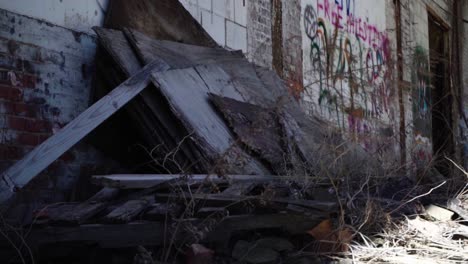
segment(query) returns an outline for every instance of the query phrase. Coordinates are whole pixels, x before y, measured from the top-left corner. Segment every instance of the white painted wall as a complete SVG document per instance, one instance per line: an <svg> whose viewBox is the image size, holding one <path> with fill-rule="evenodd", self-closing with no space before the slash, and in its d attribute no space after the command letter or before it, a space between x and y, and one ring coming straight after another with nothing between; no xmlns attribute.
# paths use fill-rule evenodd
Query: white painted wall
<svg viewBox="0 0 468 264"><path fill-rule="evenodd" d="M350 107L350 101L354 100L354 106L366 111L365 115L375 116L379 119L388 117L387 99L389 91L385 86L381 92L374 91L375 87L380 87L385 85L384 79L386 58L385 57L386 31L385 0L302 0L303 63L304 77L304 84L306 88L305 100L310 102L311 109L315 114L319 114L328 119L336 121L346 128L347 118L343 113L345 109ZM349 83L349 71L353 75L355 84ZM341 72L343 76L336 78L337 72ZM357 85L352 92L351 85Z"/></svg>
<svg viewBox="0 0 468 264"><path fill-rule="evenodd" d="M47 21L60 26L82 32L93 33L90 27L95 26L102 25L105 16L105 12L109 0L0 0L0 9L5 9L20 14Z"/></svg>
<svg viewBox="0 0 468 264"><path fill-rule="evenodd" d="M247 5L248 0L179 0L183 5L213 38L219 44L222 46L233 49L242 50L245 54L247 51Z"/></svg>

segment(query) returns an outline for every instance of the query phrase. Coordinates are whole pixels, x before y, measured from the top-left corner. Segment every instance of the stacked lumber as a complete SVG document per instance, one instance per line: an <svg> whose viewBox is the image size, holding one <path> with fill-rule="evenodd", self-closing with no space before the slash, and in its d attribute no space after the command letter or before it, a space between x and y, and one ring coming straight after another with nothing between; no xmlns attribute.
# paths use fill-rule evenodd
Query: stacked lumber
<svg viewBox="0 0 468 264"><path fill-rule="evenodd" d="M132 180L129 175L93 176L96 184L108 185L112 182L119 182L118 188L105 187L88 200L81 203L64 203L47 206L35 213L34 221L28 225L30 232L24 239L31 248L62 242L77 243L93 243L105 248L114 248L138 246L159 246L169 242L164 238L173 237L175 242L187 244L204 243L220 248L226 248L232 236L247 231L270 229L281 230L290 234L303 234L337 211L337 204L324 197L314 197L314 193L329 186L311 185L291 180L286 177L251 177L244 175L232 175L221 177L214 175L134 175ZM139 181L153 182L144 189ZM138 185L138 189L130 188Z"/></svg>

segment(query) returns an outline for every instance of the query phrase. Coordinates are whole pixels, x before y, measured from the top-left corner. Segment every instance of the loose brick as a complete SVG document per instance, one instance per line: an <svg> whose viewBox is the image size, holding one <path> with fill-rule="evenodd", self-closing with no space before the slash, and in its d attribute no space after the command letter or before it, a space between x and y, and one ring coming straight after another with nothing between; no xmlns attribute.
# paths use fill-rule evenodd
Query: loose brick
<svg viewBox="0 0 468 264"><path fill-rule="evenodd" d="M39 109L36 105L31 105L19 102L2 102L3 107L4 111L5 114L23 117L37 117L37 116Z"/></svg>
<svg viewBox="0 0 468 264"><path fill-rule="evenodd" d="M24 152L22 148L17 146L14 146L0 145L0 160L17 160L22 158Z"/></svg>
<svg viewBox="0 0 468 264"><path fill-rule="evenodd" d="M44 120L34 119L28 119L20 117L13 116L9 116L11 117L8 117L8 122L9 128L20 131L25 131L30 132L41 133L50 132L52 127L50 123L50 122Z"/></svg>
<svg viewBox="0 0 468 264"><path fill-rule="evenodd" d="M39 143L39 136L35 134L29 133L18 133L16 138L16 142L21 145L28 146L37 146Z"/></svg>
<svg viewBox="0 0 468 264"><path fill-rule="evenodd" d="M36 88L37 78L35 75L27 74L23 74L22 77L22 87L24 88L28 88L32 89Z"/></svg>
<svg viewBox="0 0 468 264"><path fill-rule="evenodd" d="M14 130L21 131L25 131L26 129L26 119L19 117L12 116L8 117L8 124L9 128Z"/></svg>
<svg viewBox="0 0 468 264"><path fill-rule="evenodd" d="M23 94L21 90L17 88L15 88L9 85L0 85L0 98L10 101L21 101L23 98Z"/></svg>
<svg viewBox="0 0 468 264"><path fill-rule="evenodd" d="M26 122L26 131L33 132L50 132L52 128L51 122L43 120L32 119Z"/></svg>

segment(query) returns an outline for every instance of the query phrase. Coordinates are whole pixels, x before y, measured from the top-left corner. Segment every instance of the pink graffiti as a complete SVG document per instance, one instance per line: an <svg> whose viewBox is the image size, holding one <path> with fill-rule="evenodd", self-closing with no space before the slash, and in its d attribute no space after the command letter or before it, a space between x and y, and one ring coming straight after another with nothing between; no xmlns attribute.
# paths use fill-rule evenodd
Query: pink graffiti
<svg viewBox="0 0 468 264"><path fill-rule="evenodd" d="M322 17L331 22L335 29L341 30L345 30L347 34L355 35L362 41L372 47L376 47L381 46L387 39L387 33L378 30L377 25L367 23L368 19L366 18L358 17L351 11L354 5L354 1L346 0L347 1L329 0L317 0L317 16ZM346 11L345 9L343 5L346 5Z"/></svg>

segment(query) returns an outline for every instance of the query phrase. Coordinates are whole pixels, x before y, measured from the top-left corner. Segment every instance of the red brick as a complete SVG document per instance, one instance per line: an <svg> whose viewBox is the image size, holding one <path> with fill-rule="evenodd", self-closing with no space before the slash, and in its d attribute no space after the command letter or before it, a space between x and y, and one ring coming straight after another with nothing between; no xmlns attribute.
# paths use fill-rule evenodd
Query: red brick
<svg viewBox="0 0 468 264"><path fill-rule="evenodd" d="M22 87L25 88L29 88L34 89L36 86L37 81L37 77L35 75L27 74L22 74Z"/></svg>
<svg viewBox="0 0 468 264"><path fill-rule="evenodd" d="M27 133L18 133L16 140L18 144L26 146L37 146L39 143L39 136L35 134Z"/></svg>
<svg viewBox="0 0 468 264"><path fill-rule="evenodd" d="M25 131L26 129L26 119L19 117L10 116L9 118L8 116L8 128L19 131Z"/></svg>
<svg viewBox="0 0 468 264"><path fill-rule="evenodd" d="M0 85L0 98L10 101L21 101L23 98L23 94L21 90L8 85Z"/></svg>
<svg viewBox="0 0 468 264"><path fill-rule="evenodd" d="M23 117L36 117L39 112L39 108L35 105L31 105L23 103L17 102L4 102L2 103L3 105L5 110L5 114L6 114Z"/></svg>
<svg viewBox="0 0 468 264"><path fill-rule="evenodd" d="M0 160L17 160L22 158L23 156L24 150L20 147L14 146L0 145Z"/></svg>
<svg viewBox="0 0 468 264"><path fill-rule="evenodd" d="M51 123L48 121L35 119L31 119L26 121L26 131L33 132L50 132L52 128Z"/></svg>
<svg viewBox="0 0 468 264"><path fill-rule="evenodd" d="M51 130L51 126L50 122L44 120L34 119L28 119L20 117L13 116L9 116L11 117L8 117L8 124L10 129L15 129L13 130L32 132L39 133L50 132Z"/></svg>

